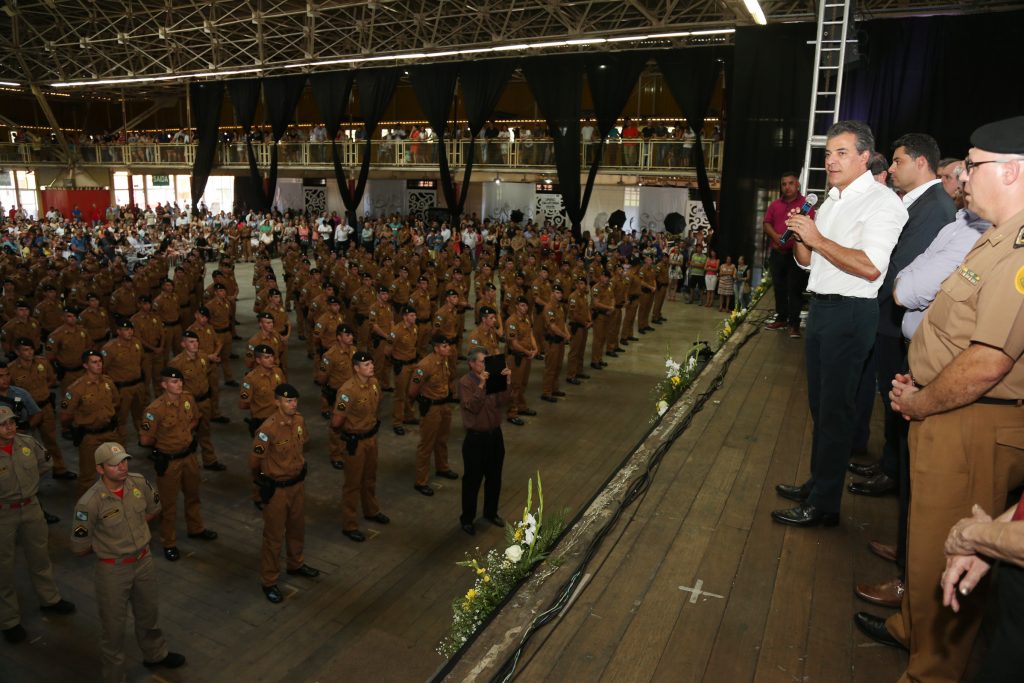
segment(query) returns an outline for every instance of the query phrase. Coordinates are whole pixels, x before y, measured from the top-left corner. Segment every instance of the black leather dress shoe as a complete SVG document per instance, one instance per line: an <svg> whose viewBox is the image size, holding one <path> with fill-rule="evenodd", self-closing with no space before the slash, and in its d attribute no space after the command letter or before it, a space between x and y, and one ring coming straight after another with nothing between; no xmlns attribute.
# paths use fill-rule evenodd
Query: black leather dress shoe
<svg viewBox="0 0 1024 683"><path fill-rule="evenodd" d="M779 484L774 488L779 496L797 502L802 503L806 500L810 493L809 487L805 484L800 486L783 484Z"/></svg>
<svg viewBox="0 0 1024 683"><path fill-rule="evenodd" d="M393 430L395 434L401 436L405 435L405 429L401 426L397 426L393 428Z"/></svg>
<svg viewBox="0 0 1024 683"><path fill-rule="evenodd" d="M848 465L848 471L858 476L869 478L881 473L881 468L878 462L867 464L861 464L850 462Z"/></svg>
<svg viewBox="0 0 1024 683"><path fill-rule="evenodd" d="M906 650L908 648L890 634L885 625L885 620L875 615L865 612L857 612L854 617L854 621L859 630L873 640L881 644Z"/></svg>
<svg viewBox="0 0 1024 683"><path fill-rule="evenodd" d="M557 403L557 399L551 396L547 395L541 395L541 400L552 403Z"/></svg>
<svg viewBox="0 0 1024 683"><path fill-rule="evenodd" d="M186 659L181 653L169 652L163 659L153 662L143 662L143 665L148 668L156 668L160 667L164 668L173 669L181 667L186 663Z"/></svg>
<svg viewBox="0 0 1024 683"><path fill-rule="evenodd" d="M580 385L581 381L575 377L570 377L566 379L566 382L573 385Z"/></svg>
<svg viewBox="0 0 1024 683"><path fill-rule="evenodd" d="M188 537L192 539L207 540L214 540L218 538L218 534L214 531L209 529L204 529L203 531L195 533L188 533Z"/></svg>
<svg viewBox="0 0 1024 683"><path fill-rule="evenodd" d="M518 426L525 426L525 421L520 418L516 416L507 418L508 422Z"/></svg>
<svg viewBox="0 0 1024 683"><path fill-rule="evenodd" d="M164 549L164 555L167 560L172 562L180 560L180 554L179 550L175 547L168 547Z"/></svg>
<svg viewBox="0 0 1024 683"><path fill-rule="evenodd" d="M56 480L76 480L78 477L76 472L70 471L66 471L62 472L53 474L53 478Z"/></svg>
<svg viewBox="0 0 1024 683"><path fill-rule="evenodd" d="M15 626L9 628L3 629L3 634L4 638L8 643L15 644L19 643L25 640L27 636L25 629L20 624L16 624Z"/></svg>
<svg viewBox="0 0 1024 683"><path fill-rule="evenodd" d="M390 522L390 518L382 512L380 512L375 515L371 516L364 516L367 520L386 525Z"/></svg>
<svg viewBox="0 0 1024 683"><path fill-rule="evenodd" d="M335 461L331 461L331 464L334 469L339 470L344 470L344 462L339 460L333 460Z"/></svg>
<svg viewBox="0 0 1024 683"><path fill-rule="evenodd" d="M591 376L586 374L580 373L576 375L576 377L583 380L587 380L591 379Z"/></svg>
<svg viewBox="0 0 1024 683"><path fill-rule="evenodd" d="M848 486L849 492L856 495L860 495L878 497L897 493L898 488L896 480L883 473L880 473L866 480L857 482L851 482Z"/></svg>
<svg viewBox="0 0 1024 683"><path fill-rule="evenodd" d="M45 520L48 525L52 525L60 522L60 518L59 517L48 512L44 510L44 516Z"/></svg>
<svg viewBox="0 0 1024 683"><path fill-rule="evenodd" d="M225 416L220 416L211 418L210 422L221 424L226 424L230 422L229 418Z"/></svg>
<svg viewBox="0 0 1024 683"><path fill-rule="evenodd" d="M626 338L629 341L639 341L638 337L630 336Z"/></svg>
<svg viewBox="0 0 1024 683"><path fill-rule="evenodd" d="M226 465L218 461L214 461L216 462L202 465L204 470L213 471L226 471L227 469Z"/></svg>
<svg viewBox="0 0 1024 683"><path fill-rule="evenodd" d="M603 366L599 363L595 362L593 362L589 364L591 368L597 370L603 370Z"/></svg>
<svg viewBox="0 0 1024 683"><path fill-rule="evenodd" d="M645 334L647 333L647 329L645 328L641 328L643 329L639 329L638 332L640 334Z"/></svg>
<svg viewBox="0 0 1024 683"><path fill-rule="evenodd" d="M565 397L566 393L559 390L557 390L552 392L553 397Z"/></svg>
<svg viewBox="0 0 1024 683"><path fill-rule="evenodd" d="M618 357L618 352L613 350L614 351L606 351L604 355L606 356L613 357Z"/></svg>
<svg viewBox="0 0 1024 683"><path fill-rule="evenodd" d="M271 586L263 586L262 588L265 595L270 602L276 604L281 603L284 599L277 585L273 585Z"/></svg>
<svg viewBox="0 0 1024 683"><path fill-rule="evenodd" d="M76 610L75 604L64 599L60 599L55 603L48 605L44 605L40 606L40 610L44 612L66 615L74 613Z"/></svg>
<svg viewBox="0 0 1024 683"><path fill-rule="evenodd" d="M598 364L601 366L602 370L603 368L608 366L608 363L603 361L602 361Z"/></svg>
<svg viewBox="0 0 1024 683"><path fill-rule="evenodd" d="M343 531L343 535L355 542L361 542L365 541L366 537L361 531L357 529L358 530L347 531Z"/></svg>
<svg viewBox="0 0 1024 683"><path fill-rule="evenodd" d="M499 515L495 515L487 518L493 525L503 529L506 525L505 520Z"/></svg>
<svg viewBox="0 0 1024 683"><path fill-rule="evenodd" d="M810 505L804 504L797 507L773 511L771 515L772 519L778 523L798 527L810 527L822 525L828 527L833 527L839 524L839 513L825 513Z"/></svg>
<svg viewBox="0 0 1024 683"><path fill-rule="evenodd" d="M315 578L320 575L320 571L305 564L295 569L289 569L286 573L293 576L299 576L307 578Z"/></svg>
<svg viewBox="0 0 1024 683"><path fill-rule="evenodd" d="M450 470L437 471L436 476L452 480L457 480L459 477L459 475L453 471L449 469Z"/></svg>
<svg viewBox="0 0 1024 683"><path fill-rule="evenodd" d="M428 485L418 485L414 484L414 489L423 495L428 496L434 496L434 490Z"/></svg>
<svg viewBox="0 0 1024 683"><path fill-rule="evenodd" d="M528 409L524 409L519 411L519 414L524 416L528 416L532 417L537 415L536 411Z"/></svg>
<svg viewBox="0 0 1024 683"><path fill-rule="evenodd" d="M627 349L623 349L620 345L613 350L617 353L615 354L625 353Z"/></svg>
<svg viewBox="0 0 1024 683"><path fill-rule="evenodd" d="M461 529L466 533L471 536L475 535L475 526L471 523L465 523L461 525Z"/></svg>

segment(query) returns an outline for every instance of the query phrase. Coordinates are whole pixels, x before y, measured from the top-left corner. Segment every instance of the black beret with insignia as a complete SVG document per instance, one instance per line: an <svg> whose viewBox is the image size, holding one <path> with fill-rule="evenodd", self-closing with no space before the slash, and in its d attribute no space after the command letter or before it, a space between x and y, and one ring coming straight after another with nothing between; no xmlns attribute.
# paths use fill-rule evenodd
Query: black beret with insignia
<svg viewBox="0 0 1024 683"><path fill-rule="evenodd" d="M552 286L552 291L561 292L563 292L563 288L560 284L556 284Z"/></svg>
<svg viewBox="0 0 1024 683"><path fill-rule="evenodd" d="M226 286L222 283L217 283L213 286L215 290L226 290Z"/></svg>
<svg viewBox="0 0 1024 683"><path fill-rule="evenodd" d="M116 324L118 328L129 329L134 329L134 325L130 319L124 318L120 318Z"/></svg>
<svg viewBox="0 0 1024 683"><path fill-rule="evenodd" d="M431 339L431 344L435 346L438 345L448 343L448 339L445 335L441 334L434 334Z"/></svg>
<svg viewBox="0 0 1024 683"><path fill-rule="evenodd" d="M368 353L363 351L359 351L352 355L352 361L353 365L369 361L372 361L372 356Z"/></svg>
<svg viewBox="0 0 1024 683"><path fill-rule="evenodd" d="M273 288L269 290L269 296L281 296L281 291L275 288Z"/></svg>
<svg viewBox="0 0 1024 683"><path fill-rule="evenodd" d="M257 319L261 320L266 319L273 320L273 315L268 312L264 311L257 314Z"/></svg>
<svg viewBox="0 0 1024 683"><path fill-rule="evenodd" d="M458 296L458 293L453 289L449 289L445 291L445 296Z"/></svg>
<svg viewBox="0 0 1024 683"><path fill-rule="evenodd" d="M16 308L26 308L26 309L30 308L30 307L29 303L25 300L23 299L19 299L16 304Z"/></svg>
<svg viewBox="0 0 1024 683"><path fill-rule="evenodd" d="M985 124L976 129L970 136L970 142L972 146L989 152L1000 154L1024 154L1024 116L1017 116Z"/></svg>
<svg viewBox="0 0 1024 683"><path fill-rule="evenodd" d="M486 283L485 288L489 290L495 290L496 292L496 287L493 282L490 282Z"/></svg>
<svg viewBox="0 0 1024 683"><path fill-rule="evenodd" d="M327 304L340 304L339 300L334 296L328 296L326 300Z"/></svg>
<svg viewBox="0 0 1024 683"><path fill-rule="evenodd" d="M209 309L205 306L199 306L196 310L199 314L203 316L208 318L210 317L210 313Z"/></svg>
<svg viewBox="0 0 1024 683"><path fill-rule="evenodd" d="M274 391L276 397L287 398L291 399L300 397L297 389L290 384L284 383L277 385Z"/></svg>
<svg viewBox="0 0 1024 683"><path fill-rule="evenodd" d="M91 349L84 352L81 357L83 364L87 362L90 357L103 358L102 354L96 350Z"/></svg>
<svg viewBox="0 0 1024 683"><path fill-rule="evenodd" d="M20 337L15 341L16 346L23 346L28 347L35 348L35 343L31 339L24 337Z"/></svg>
<svg viewBox="0 0 1024 683"><path fill-rule="evenodd" d="M255 354L270 355L275 355L274 349L268 345L264 344L260 344L255 346L253 350Z"/></svg>
<svg viewBox="0 0 1024 683"><path fill-rule="evenodd" d="M403 315L413 313L411 314L416 314L416 310L413 306L406 305L402 307L402 313Z"/></svg>
<svg viewBox="0 0 1024 683"><path fill-rule="evenodd" d="M198 336L193 330L187 330L182 333L182 338L197 339L198 341Z"/></svg>
<svg viewBox="0 0 1024 683"><path fill-rule="evenodd" d="M138 296L138 301L141 303L151 303L152 301L151 297L148 295L144 295L144 294Z"/></svg>
<svg viewBox="0 0 1024 683"><path fill-rule="evenodd" d="M164 378L184 380L184 376L182 372L177 368L171 366L167 366L162 369L160 375Z"/></svg>
<svg viewBox="0 0 1024 683"><path fill-rule="evenodd" d="M337 325L336 331L336 335L345 334L354 334L353 329L349 325L345 324Z"/></svg>
<svg viewBox="0 0 1024 683"><path fill-rule="evenodd" d="M517 303L529 304L529 300L525 297L523 296L519 296L515 299Z"/></svg>
<svg viewBox="0 0 1024 683"><path fill-rule="evenodd" d="M481 316L485 316L493 314L497 314L496 313L495 309L489 306L485 306L480 309Z"/></svg>

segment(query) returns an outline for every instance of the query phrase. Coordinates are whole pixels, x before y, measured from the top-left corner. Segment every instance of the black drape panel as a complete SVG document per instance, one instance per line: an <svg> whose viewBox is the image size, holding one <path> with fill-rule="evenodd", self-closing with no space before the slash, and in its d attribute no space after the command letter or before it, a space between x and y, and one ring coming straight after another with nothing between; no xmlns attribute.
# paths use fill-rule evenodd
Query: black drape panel
<svg viewBox="0 0 1024 683"><path fill-rule="evenodd" d="M468 193L476 145L476 137L493 113L515 66L514 60L471 61L461 64L459 73L462 89L463 102L470 131L470 138L466 151L465 167L461 193L458 203L458 215L462 215Z"/></svg>
<svg viewBox="0 0 1024 683"><path fill-rule="evenodd" d="M204 192L214 163L218 139L218 129L224 95L224 82L194 82L189 84L189 92L194 126L198 140L191 177L191 199L193 211L195 211Z"/></svg>
<svg viewBox="0 0 1024 683"><path fill-rule="evenodd" d="M874 131L878 150L890 157L894 140L907 132L928 133L936 139L944 156L963 157L968 151L970 133L981 124L1024 113L1024 90L1016 83L1022 63L1019 44L1024 12L1010 12L957 16L941 16L860 22L858 34L863 51L859 61L845 71L840 118L860 120L869 124Z"/></svg>
<svg viewBox="0 0 1024 683"><path fill-rule="evenodd" d="M337 149L336 140L342 119L346 116L355 72L350 71L318 72L310 76L311 87L331 143L332 156L335 176L350 225L357 226L356 205L349 187L343 166L340 161Z"/></svg>
<svg viewBox="0 0 1024 683"><path fill-rule="evenodd" d="M360 112L363 119L366 136L359 176L352 198L356 206L362 199L368 175L372 148L372 138L379 122L392 98L400 73L398 69L374 69L356 72L356 81L359 92L359 100Z"/></svg>
<svg viewBox="0 0 1024 683"><path fill-rule="evenodd" d="M584 65L582 55L560 55L533 58L523 61L523 71L535 100L546 120L552 136L557 172L564 205L571 224L573 236L577 241L581 240L581 225L586 206L581 204L580 174L581 166L580 111ZM592 165L587 184L587 191L582 198L588 200L596 165Z"/></svg>
<svg viewBox="0 0 1024 683"><path fill-rule="evenodd" d="M744 254L750 260L754 251L754 236L762 234L756 197L759 190L775 188L776 198L780 175L787 171L799 172L802 164L807 131L814 49L808 42L815 39L815 23L803 24L774 24L762 27L743 27L736 30L731 83L727 84L728 119L725 126L725 152L716 247L720 256Z"/></svg>
<svg viewBox="0 0 1024 683"><path fill-rule="evenodd" d="M271 149L271 165L266 193L268 204L272 204L276 189L278 169L278 144L287 130L288 124L294 119L294 113L306 82L306 75L290 75L280 77L264 79L263 85L267 111L271 126L273 139L273 145Z"/></svg>
<svg viewBox="0 0 1024 683"><path fill-rule="evenodd" d="M416 96L427 117L430 126L435 131L441 183L443 193L454 225L458 220L459 203L448 161L445 144L445 135L454 98L459 66L457 62L441 62L410 68L410 76Z"/></svg>
<svg viewBox="0 0 1024 683"><path fill-rule="evenodd" d="M227 88L234 107L238 123L242 126L244 135L246 139L247 157L249 163L250 177L254 185L262 191L262 178L258 169L250 137L251 132L259 99L261 79L241 79L228 81ZM261 201L257 204L250 204L250 207L265 210L269 205L264 192Z"/></svg>
<svg viewBox="0 0 1024 683"><path fill-rule="evenodd" d="M726 57L726 51L720 48L684 49L658 54L658 63L663 77L696 137L694 144L694 161L702 204L711 227L717 234L718 220L702 147L703 129L711 97L718 81L722 62Z"/></svg>

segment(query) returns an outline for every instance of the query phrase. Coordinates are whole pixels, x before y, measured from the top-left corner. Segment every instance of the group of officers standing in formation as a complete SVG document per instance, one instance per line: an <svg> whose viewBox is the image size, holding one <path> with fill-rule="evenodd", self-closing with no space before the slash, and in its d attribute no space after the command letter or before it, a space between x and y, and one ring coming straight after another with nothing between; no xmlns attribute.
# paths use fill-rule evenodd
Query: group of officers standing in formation
<svg viewBox="0 0 1024 683"><path fill-rule="evenodd" d="M375 492L382 393L392 393L391 426L397 436L419 425L413 489L429 497L431 459L437 476L458 480L447 459L453 403L460 403L465 431L461 528L474 535L478 492L484 479L484 519L504 528L497 509L504 449L500 424L526 425L522 417L537 415L525 401L533 359L545 362L540 399L557 403L563 362L566 382L575 386L592 376L584 372L587 340L593 330L588 368L599 371L660 322L668 283L668 257L646 255L629 262L616 254L586 263L571 250L557 257L537 249L500 255L486 244L475 261L455 243L438 253L416 246L407 224L389 241L336 254L322 241L309 260L294 241L284 243L280 278L265 253L256 256L253 275L258 330L246 341L236 333L239 287L231 260L219 261L208 283L203 257L195 251L172 266L162 252L128 272L123 260L87 252L68 259L4 255L1 344L10 362L0 361L0 524L6 540L0 548L0 627L10 644L25 640L13 579L15 543L23 547L43 610L66 614L76 609L57 592L46 547L46 525L60 520L42 508L38 495L39 475L51 470L55 479L79 482L70 540L73 552L97 555L96 587L102 630L104 681L124 680L123 631L130 602L146 667L179 667L185 657L168 649L157 622L156 576L149 550L149 521L157 518L164 559L178 561L177 496L183 495L188 538L212 542L218 535L204 523L199 497L200 471L225 472L210 436L211 424L230 422L221 412L222 386L238 387L238 407L248 413L253 502L262 512L264 524L259 576L266 599L280 604L280 553L284 545L287 573L312 579L320 574L303 559L307 423L298 410L299 390L288 381L288 343L294 335L312 367L321 398L321 417L328 419L329 463L343 472L342 533L356 543L365 540L357 517L387 525ZM128 470L128 424L155 467L156 486ZM505 356L507 389L487 394L487 356ZM79 475L69 469L58 434L77 447ZM238 382L230 362L242 355L248 371ZM467 358L469 372L458 382L455 361Z"/></svg>

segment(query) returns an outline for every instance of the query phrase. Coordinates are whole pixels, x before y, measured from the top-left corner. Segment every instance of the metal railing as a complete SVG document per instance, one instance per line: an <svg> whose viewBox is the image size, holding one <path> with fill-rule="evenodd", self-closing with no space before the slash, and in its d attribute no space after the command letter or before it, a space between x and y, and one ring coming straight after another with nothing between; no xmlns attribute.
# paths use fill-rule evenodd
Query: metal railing
<svg viewBox="0 0 1024 683"><path fill-rule="evenodd" d="M610 140L605 143L601 171L608 172L666 174L693 171L694 144L690 141L670 139L647 140ZM499 140L445 140L449 166L460 167L465 165L470 144L475 144L474 166L493 170L538 169L554 169L554 143L549 139L523 139L512 142ZM83 164L111 165L133 167L192 167L197 144L151 143L77 144L71 150ZM371 166L378 168L430 168L438 165L436 143L405 140L374 140L371 144ZM333 163L330 143L301 142L278 144L279 167L330 169ZM28 165L63 163L59 147L53 144L21 143L17 144L0 144L0 163ZM249 165L245 142L223 142L218 145L215 167L243 169ZM346 140L337 143L339 158L347 168L361 164L364 142ZM710 173L721 173L723 145L722 141L702 141L706 166ZM269 167L272 143L254 142L253 149L257 164L262 168ZM585 172L598 150L598 143L584 143L581 147L581 162Z"/></svg>

